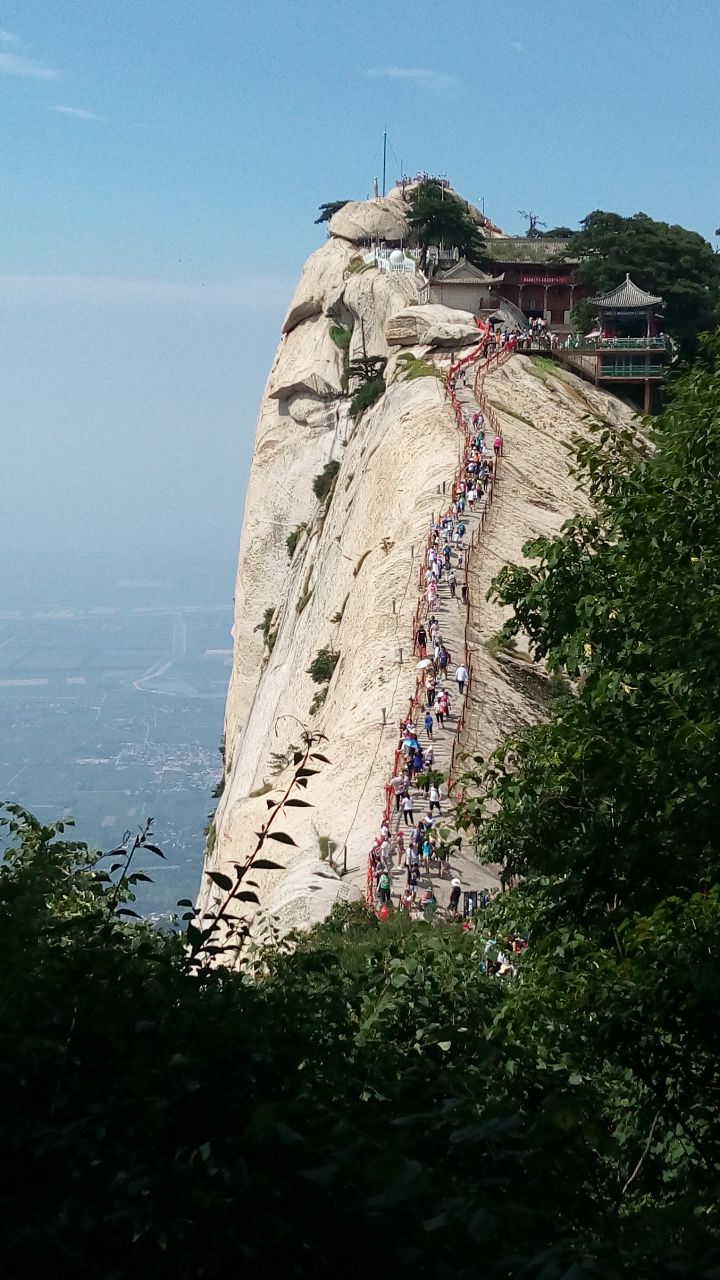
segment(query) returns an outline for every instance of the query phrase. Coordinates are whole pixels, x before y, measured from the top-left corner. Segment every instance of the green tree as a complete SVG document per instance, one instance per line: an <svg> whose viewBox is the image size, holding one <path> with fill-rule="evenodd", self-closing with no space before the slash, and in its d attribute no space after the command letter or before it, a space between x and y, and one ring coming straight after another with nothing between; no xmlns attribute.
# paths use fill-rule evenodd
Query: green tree
<svg viewBox="0 0 720 1280"><path fill-rule="evenodd" d="M346 200L334 200L336 201L325 202L319 206L319 215L315 220L315 225L327 222L342 208L350 201Z"/></svg>
<svg viewBox="0 0 720 1280"><path fill-rule="evenodd" d="M387 357L368 356L364 346L362 352L348 366L348 382L355 384L351 392L350 415L354 420L358 420L366 409L370 407L384 394L386 387L384 374L387 363Z"/></svg>
<svg viewBox="0 0 720 1280"><path fill-rule="evenodd" d="M484 257L485 241L478 227L461 201L439 183L430 179L420 183L412 192L408 223L421 252L421 268L425 270L429 246L443 244L448 248L455 248L470 261L478 264Z"/></svg>
<svg viewBox="0 0 720 1280"><path fill-rule="evenodd" d="M694 351L698 334L717 324L717 310L720 297L720 266L710 244L699 234L679 226L657 221L641 212L629 217L599 210L591 213L581 223L582 230L573 237L573 255L581 258L576 270L576 279L595 294L606 292L621 283L628 272L640 287L663 298L666 303L665 328L682 346L686 352ZM587 319L587 304L580 304L579 321L584 324Z"/></svg>
<svg viewBox="0 0 720 1280"><path fill-rule="evenodd" d="M566 226L557 226L555 227L538 232L538 239L569 239L579 233Z"/></svg>

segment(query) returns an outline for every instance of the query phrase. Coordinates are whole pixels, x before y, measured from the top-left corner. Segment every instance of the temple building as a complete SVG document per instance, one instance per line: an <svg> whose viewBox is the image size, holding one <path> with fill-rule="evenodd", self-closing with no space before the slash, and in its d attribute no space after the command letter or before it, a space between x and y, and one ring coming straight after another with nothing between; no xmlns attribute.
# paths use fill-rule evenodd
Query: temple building
<svg viewBox="0 0 720 1280"><path fill-rule="evenodd" d="M597 322L590 335L570 337L557 352L558 357L574 371L592 379L597 384L637 386L642 388L644 413L652 412L653 389L664 381L667 373L667 366L673 355L672 344L662 331L663 298L645 292L632 281L628 272L624 282L610 292L587 300L597 309Z"/></svg>
<svg viewBox="0 0 720 1280"><path fill-rule="evenodd" d="M587 290L574 281L574 268L578 260L571 255L568 240L530 237L492 236L486 240L486 255L494 268L502 272L497 294L513 303L527 319L542 318L552 330L569 333L571 327L571 312L576 303L586 296Z"/></svg>
<svg viewBox="0 0 720 1280"><path fill-rule="evenodd" d="M476 316L495 304L491 291L503 282L503 275L490 275L469 262L463 257L447 268L438 266L430 271L420 297L422 303L437 303L452 308L470 312Z"/></svg>

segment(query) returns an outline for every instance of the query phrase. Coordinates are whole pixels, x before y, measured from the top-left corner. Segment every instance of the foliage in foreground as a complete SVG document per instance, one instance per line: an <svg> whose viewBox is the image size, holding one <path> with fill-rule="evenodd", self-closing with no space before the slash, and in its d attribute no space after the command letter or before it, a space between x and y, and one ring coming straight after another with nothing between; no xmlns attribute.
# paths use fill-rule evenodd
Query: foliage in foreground
<svg viewBox="0 0 720 1280"><path fill-rule="evenodd" d="M21 815L11 855L0 873L0 922L5 946L0 981L0 1023L5 1049L0 1115L10 1180L3 1206L3 1275L216 1277L238 1258L248 1274L336 1276L351 1251L357 1267L371 1267L381 1240L384 1265L401 1275L452 1277L492 1277L711 1276L714 1144L708 1087L715 1079L713 1036L703 1002L716 994L716 971L708 950L718 926L716 897L692 899L676 914L637 920L624 938L624 956L599 950L579 931L526 967L522 982L509 989L481 972L485 948L481 935L393 920L383 927L362 905L340 906L289 955L267 954L256 979L202 965L190 968L181 936L122 919L95 856ZM656 1119L659 1107L677 1117L670 1130ZM677 932L687 938L678 975ZM688 1053L688 1029L700 1037Z"/></svg>

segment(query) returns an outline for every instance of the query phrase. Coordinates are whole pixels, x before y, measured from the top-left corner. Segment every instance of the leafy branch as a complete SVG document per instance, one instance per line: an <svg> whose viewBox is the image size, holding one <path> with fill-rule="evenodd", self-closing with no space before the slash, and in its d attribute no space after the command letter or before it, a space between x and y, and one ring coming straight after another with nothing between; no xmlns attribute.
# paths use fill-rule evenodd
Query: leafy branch
<svg viewBox="0 0 720 1280"><path fill-rule="evenodd" d="M229 951L240 952L249 935L250 923L230 913L234 903L259 903L259 899L253 888L243 888L250 870L282 870L282 864L259 856L268 840L297 848L295 840L286 832L272 830L279 816L288 807L312 807L309 801L293 795L296 790L305 789L310 778L320 771L310 765L310 761L330 763L325 756L313 750L315 745L326 738L325 734L303 731L304 747L296 750L293 755L294 773L281 798L276 801L268 798L267 803L270 813L257 835L257 842L242 864L235 864L235 879L219 871L206 872L210 880L226 894L216 911L204 913L205 925L197 924L198 910L192 908L183 918L188 920L186 935L188 943L188 968L197 967L199 962ZM223 926L227 928L228 940L224 944L214 941Z"/></svg>

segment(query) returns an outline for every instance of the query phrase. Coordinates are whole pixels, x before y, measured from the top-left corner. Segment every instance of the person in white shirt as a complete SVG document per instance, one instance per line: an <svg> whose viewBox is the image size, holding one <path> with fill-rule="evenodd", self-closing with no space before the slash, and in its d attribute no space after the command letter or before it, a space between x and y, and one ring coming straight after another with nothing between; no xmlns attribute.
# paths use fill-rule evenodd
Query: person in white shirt
<svg viewBox="0 0 720 1280"><path fill-rule="evenodd" d="M396 812L400 812L402 795L406 787L406 779L399 774L392 778L390 783L395 799L395 808Z"/></svg>
<svg viewBox="0 0 720 1280"><path fill-rule="evenodd" d="M429 813L432 814L434 809L437 809L438 816L440 813L440 794L436 784L431 784L429 790Z"/></svg>
<svg viewBox="0 0 720 1280"><path fill-rule="evenodd" d="M458 686L459 694L463 695L465 684L468 679L468 671L464 664L459 664L456 670L455 677Z"/></svg>

